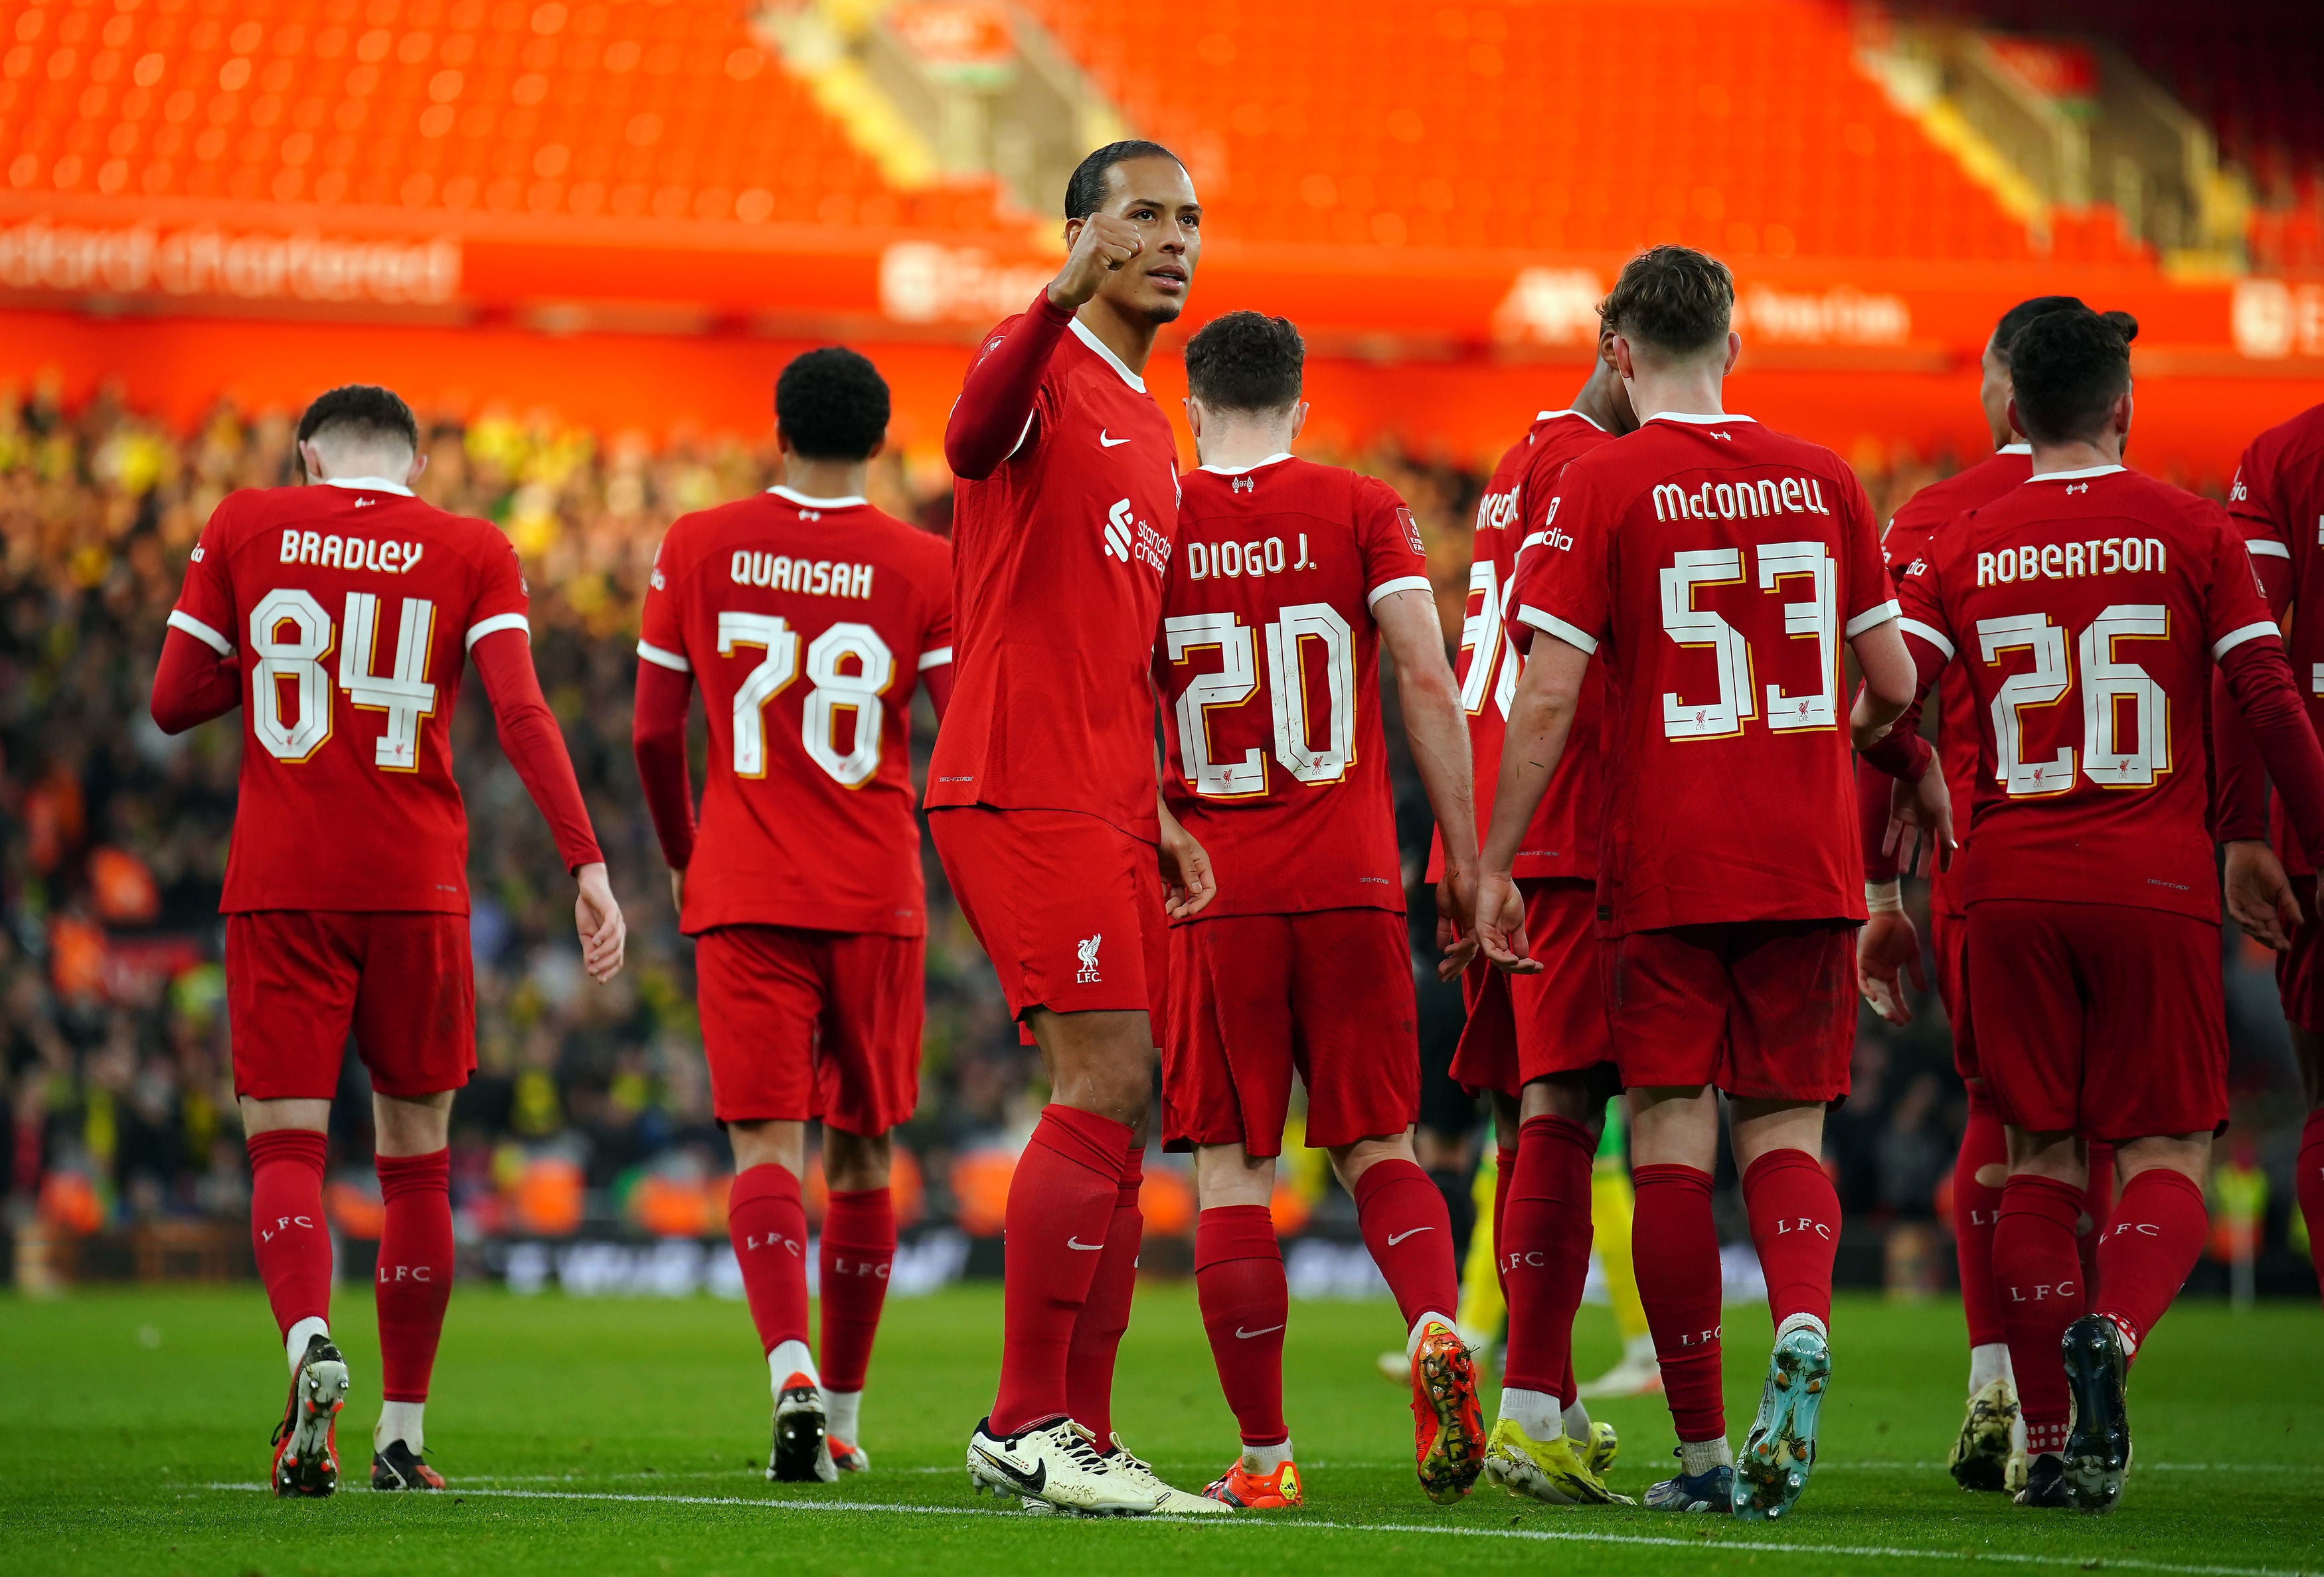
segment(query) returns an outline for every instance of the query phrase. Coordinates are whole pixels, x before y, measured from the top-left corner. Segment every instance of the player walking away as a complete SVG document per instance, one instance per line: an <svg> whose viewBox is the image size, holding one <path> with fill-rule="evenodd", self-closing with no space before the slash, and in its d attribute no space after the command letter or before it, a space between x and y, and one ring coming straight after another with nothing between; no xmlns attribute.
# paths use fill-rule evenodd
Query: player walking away
<svg viewBox="0 0 2324 1577"><path fill-rule="evenodd" d="M2316 858L2282 819L2269 847L2263 778L2244 764L2249 748L2229 709L2215 706L2215 715L2229 725L2220 734L2223 814L2218 835L2227 844L2227 898L2229 911L2246 930L2279 949L2276 978L2309 1107L2298 1156L2296 1198L2307 1226L2310 1253L2324 1284L2324 927L2301 909L2318 868ZM2261 434L2246 451L2227 506L2242 530L2273 614L2291 617L2287 637L2294 674L2324 672L2324 615L2302 616L2324 605L2324 404ZM2306 699L2312 723L2324 718L2324 687L2310 685ZM2290 901L2286 870L2297 874L2301 899Z"/></svg>
<svg viewBox="0 0 2324 1577"><path fill-rule="evenodd" d="M442 1489L444 1480L424 1462L423 1410L455 1268L447 1153L449 1110L475 1065L465 812L451 765L452 715L466 659L475 661L498 722L500 739L578 882L576 913L586 970L602 983L622 965L625 932L562 740L530 659L526 586L508 540L490 524L435 510L410 492L424 467L414 418L401 398L381 387L343 386L315 400L296 430L309 486L238 491L219 503L195 549L152 685L152 717L172 734L242 706L248 727L238 777L239 807L222 899L235 1081L253 1167L253 1245L291 1372L271 1477L276 1495L328 1496L339 1480L334 1425L352 1381L327 1325L333 1255L321 1203L330 1106L349 1033L372 1078L376 1165L385 1207L376 1283L383 1403L374 1437L373 1489Z"/></svg>
<svg viewBox="0 0 2324 1577"><path fill-rule="evenodd" d="M1647 1491L1649 1507L1780 1516L1805 1488L1830 1364L1827 1327L1840 1207L1820 1157L1824 1104L1845 1094L1854 1027L1853 930L1864 918L1848 736L1842 733L1840 644L1850 643L1870 686L1851 723L1865 729L1889 722L1911 698L1911 678L1868 503L1847 466L1829 451L1723 411L1720 384L1738 351L1727 268L1691 249L1661 245L1631 260L1601 309L1640 430L1569 464L1547 518L1554 537L1520 564L1514 616L1536 632L1517 687L1480 883L1478 939L1503 966L1537 972L1512 870L1527 825L1561 762L1593 653L1606 662L1605 830L1597 877L1600 961L1613 1052L1631 1099L1638 1277L1680 1442L1681 1472ZM1721 1092L1731 1100L1733 1143L1777 1331L1765 1391L1738 1466L1729 1449L1720 1388L1720 1268L1711 1201Z"/></svg>
<svg viewBox="0 0 2324 1577"><path fill-rule="evenodd" d="M1165 802L1211 853L1222 896L1171 928L1163 1085L1165 1146L1196 1157L1196 1285L1213 1352L1243 1442L1237 1461L1204 1493L1229 1507L1296 1508L1303 1497L1281 1399L1288 1289L1269 1206L1295 1068L1307 1088L1306 1142L1327 1151L1405 1321L1419 1482L1433 1501L1457 1502L1476 1480L1484 1448L1471 1353L1456 1329L1457 1259L1449 1210L1413 1151L1420 1089L1416 1012L1379 695L1379 649L1391 654L1411 752L1450 850L1475 848L1467 740L1416 522L1386 484L1289 454L1305 418L1302 341L1290 321L1244 310L1213 320L1187 344L1188 418L1203 467L1188 477L1152 669L1165 707ZM1440 937L1462 934L1474 892L1470 861L1455 857L1438 887Z"/></svg>
<svg viewBox="0 0 2324 1577"><path fill-rule="evenodd" d="M927 798L932 833L949 880L1023 1029L1039 1046L1053 1093L1014 1175L1007 1205L1003 1351L998 1396L966 1452L973 1484L1056 1508L1102 1513L1221 1511L1219 1503L1170 1489L1121 1445L1110 1418L1113 1358L1128 1321L1143 1219L1138 1203L1166 956L1165 910L1191 915L1213 890L1205 857L1158 804L1149 659L1178 512L1175 438L1140 377L1157 328L1180 314L1199 254L1201 209L1181 162L1157 143L1127 141L1089 154L1068 181L1065 265L1026 310L989 335L952 413L945 446L954 473L957 693L932 756Z"/></svg>
<svg viewBox="0 0 2324 1577"><path fill-rule="evenodd" d="M2198 1260L2208 1230L2204 1185L2212 1135L2227 1119L2225 1029L2203 717L2212 664L2220 666L2306 846L2324 845L2324 763L2237 532L2218 506L2122 467L2131 415L2127 319L2076 307L2040 315L2012 341L2015 423L2033 442L2031 481L1946 526L1903 583L1904 622L1923 687L1949 664L1967 670L1982 723L1966 889L1970 1001L1984 1080L2008 1133L2010 1166L1995 1244L1997 1276L2032 1457L2019 1505L2107 1510L2118 1498L2130 1457L2125 1371ZM2123 1185L2099 1251L2098 1289L2086 1305L2073 1230L2084 1209L2082 1133L2114 1142ZM1908 717L1870 753L1897 776L1937 778Z"/></svg>
<svg viewBox="0 0 2324 1577"><path fill-rule="evenodd" d="M924 1007L925 901L908 761L909 706L923 684L942 716L952 675L950 553L943 541L877 511L863 500L868 464L885 444L890 394L871 361L836 346L801 355L780 374L775 399L786 480L762 494L679 518L660 546L644 607L634 719L634 750L687 935L694 935L701 1018L716 1117L726 1126L737 1165L727 1223L775 1397L770 1480L813 1482L866 1469L858 1411L897 1239L890 1188L890 1131L916 1108ZM829 1206L818 1250L823 1323L820 1368L807 1348L807 1227L801 1196L807 1122L820 1115ZM687 706L696 679L704 688L710 738L701 825L695 824L686 748Z"/></svg>
<svg viewBox="0 0 2324 1577"><path fill-rule="evenodd" d="M2008 1163L2002 1126L1978 1074L1967 984L1964 853L1956 852L1950 865L1929 862L1931 940L1958 1069L1967 1089L1968 1115L1951 1184L1952 1220L1970 1351L1967 1416L1949 1454L1948 1471L1964 1489L2014 1492L2024 1483L2024 1432L1994 1277L1992 1246ZM2019 328L2046 311L2083 306L2076 297L2045 296L2021 302L2003 314L1982 355L1979 399L1996 448L1991 456L1917 493L1894 515L1881 542L1892 576L1902 577L1947 521L2011 493L2032 475L2031 447L2010 424L2010 345ZM1868 1001L1893 1024L1909 1022L1912 1011L1897 975L1904 969L1925 992L1920 939L1902 904L1895 855L1884 849L1893 779L1861 761L1858 770L1869 918L1858 941L1858 982ZM1974 798L1979 735L1976 706L1965 670L1949 669L1941 680L1937 750L1952 804L1966 808ZM2092 1141L2084 1221L2078 1229L2086 1286L2094 1285L2096 1250L2111 1202L2114 1169L2109 1147Z"/></svg>
<svg viewBox="0 0 2324 1577"><path fill-rule="evenodd" d="M1497 1269L1510 1312L1499 1417L1492 1429L1485 1475L1511 1492L1558 1504L1604 1504L1617 1499L1602 1482L1617 1449L1610 1425L1594 1431L1573 1374L1571 1330L1587 1277L1591 1242L1591 1165L1603 1132L1605 1102L1618 1090L1597 973L1595 874L1601 806L1600 731L1604 686L1594 669L1585 676L1571 744L1527 825L1514 862L1537 973L1512 977L1479 958L1462 977L1470 1010L1452 1073L1464 1086L1492 1091L1499 1147L1493 1217ZM1488 817L1518 671L1534 631L1508 622L1508 596L1522 557L1544 550L1555 529L1548 520L1559 477L1570 461L1638 427L1611 357L1612 331L1601 324L1598 360L1569 410L1541 412L1503 458L1480 505L1461 658L1463 707L1472 719L1475 771Z"/></svg>

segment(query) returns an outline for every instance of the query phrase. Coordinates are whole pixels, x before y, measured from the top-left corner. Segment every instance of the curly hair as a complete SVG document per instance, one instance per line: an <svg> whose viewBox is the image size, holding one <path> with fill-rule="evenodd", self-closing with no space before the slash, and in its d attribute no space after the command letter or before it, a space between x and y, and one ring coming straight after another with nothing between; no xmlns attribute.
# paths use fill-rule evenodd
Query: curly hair
<svg viewBox="0 0 2324 1577"><path fill-rule="evenodd" d="M1702 252L1675 244L1660 244L1632 257L1599 308L1604 327L1672 355L1689 355L1721 342L1730 329L1735 297L1733 277L1725 264Z"/></svg>
<svg viewBox="0 0 2324 1577"><path fill-rule="evenodd" d="M2098 312L2078 303L2035 316L2018 329L2006 348L2020 428L2035 442L2056 444L2092 436L2102 428L2114 403L2129 388L2129 346L2138 331L2135 318L2120 311Z"/></svg>
<svg viewBox="0 0 2324 1577"><path fill-rule="evenodd" d="M1185 355L1189 391L1207 406L1222 411L1273 411L1294 404L1302 395L1305 342L1289 319L1242 309L1226 314L1204 326L1186 344Z"/></svg>
<svg viewBox="0 0 2324 1577"><path fill-rule="evenodd" d="M890 416L890 390L872 362L853 349L835 345L804 353L787 364L779 377L774 398L778 420L793 449L805 459L853 462L867 459L885 437Z"/></svg>

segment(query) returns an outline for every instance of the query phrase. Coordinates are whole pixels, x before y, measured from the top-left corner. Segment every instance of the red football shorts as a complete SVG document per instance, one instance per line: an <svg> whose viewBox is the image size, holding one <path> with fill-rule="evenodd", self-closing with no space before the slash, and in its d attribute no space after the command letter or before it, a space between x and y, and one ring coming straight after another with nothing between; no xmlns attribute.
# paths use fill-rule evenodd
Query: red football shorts
<svg viewBox="0 0 2324 1577"><path fill-rule="evenodd" d="M2290 950L2275 956L2275 972L2283 1014L2292 1026L2312 1033L2324 1034L2324 924L2314 919L2292 928Z"/></svg>
<svg viewBox="0 0 2324 1577"><path fill-rule="evenodd" d="M1517 883L1525 901L1528 955L1544 964L1542 974L1509 975L1481 960L1463 974L1462 986L1468 1015L1450 1070L1452 1080L1472 1091L1492 1090L1515 1099L1524 1084L1552 1074L1585 1073L1603 1067L1610 1079L1613 1056L1599 960L1595 882L1585 879L1523 879Z"/></svg>
<svg viewBox="0 0 2324 1577"><path fill-rule="evenodd" d="M1716 1087L1732 1097L1830 1102L1847 1095L1858 1006L1854 951L1858 922L1839 920L1732 922L1634 932L1601 941L1600 956L1614 1054L1625 1088Z"/></svg>
<svg viewBox="0 0 2324 1577"><path fill-rule="evenodd" d="M434 912L263 910L228 914L225 966L236 1094L256 1100L330 1099L337 1092L346 1043L351 1032L376 1093L406 1100L461 1088L475 1066L475 1011L468 916Z"/></svg>
<svg viewBox="0 0 2324 1577"><path fill-rule="evenodd" d="M1181 1151L1198 1146L1240 1144L1254 1157L1279 1155L1295 1068L1307 1089L1306 1144L1324 1148L1405 1132L1419 1113L1419 1063L1413 966L1404 917L1394 910L1350 908L1279 915L1222 917L1174 927L1169 933L1169 1032L1162 1043L1165 1148Z"/></svg>
<svg viewBox="0 0 2324 1577"><path fill-rule="evenodd" d="M713 928L697 936L696 961L700 1016L715 1115L721 1122L821 1118L827 1125L855 1135L878 1136L908 1120L917 1105L925 999L925 938L744 925Z"/></svg>
<svg viewBox="0 0 2324 1577"><path fill-rule="evenodd" d="M2218 1130L2226 1121L2227 1060L2219 933L2217 924L2181 915L2127 906L1989 899L1969 909L1970 979L1985 1086L2004 1121L2034 1133L2077 1131L2108 1141Z"/></svg>
<svg viewBox="0 0 2324 1577"><path fill-rule="evenodd" d="M1013 1015L1020 1020L1037 1007L1055 1011L1144 1010L1158 1018L1163 1005L1168 944L1156 849L1098 817L1075 812L952 806L928 812L935 844L961 908L991 962Z"/></svg>
<svg viewBox="0 0 2324 1577"><path fill-rule="evenodd" d="M1957 1074L1965 1080L1981 1077L1978 1067L1968 975L1968 927L1964 917L1932 910L1930 943L1935 967L1935 983L1950 1023Z"/></svg>

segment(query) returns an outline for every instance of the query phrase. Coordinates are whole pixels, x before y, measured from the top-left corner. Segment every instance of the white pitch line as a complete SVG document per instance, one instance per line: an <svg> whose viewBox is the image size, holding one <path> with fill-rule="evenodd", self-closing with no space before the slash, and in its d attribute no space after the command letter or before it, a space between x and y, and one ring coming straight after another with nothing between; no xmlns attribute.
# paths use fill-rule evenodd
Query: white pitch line
<svg viewBox="0 0 2324 1577"><path fill-rule="evenodd" d="M1255 1517L1146 1517L1130 1520L1184 1526L1260 1528L1286 1533L1320 1530L1361 1534L1399 1534L1709 1551L1766 1552L1834 1558L2006 1563L2023 1566L2137 1571L2181 1577L2314 1577L2305 1569L2173 1563L2143 1560L1990 1551L1937 1550L1881 1545L1833 1545L1738 1538L1724 1539L1546 1529L1473 1527L1450 1524L1366 1524L1321 1520L1277 1521ZM851 1501L810 1501L738 1497L481 1489L447 1491L484 1498L534 1499L610 1503L729 1507L778 1512L890 1514L1011 1518L1024 1514L982 1508ZM264 1491L270 1487L260 1483L213 1482L202 1487L216 1490Z"/></svg>

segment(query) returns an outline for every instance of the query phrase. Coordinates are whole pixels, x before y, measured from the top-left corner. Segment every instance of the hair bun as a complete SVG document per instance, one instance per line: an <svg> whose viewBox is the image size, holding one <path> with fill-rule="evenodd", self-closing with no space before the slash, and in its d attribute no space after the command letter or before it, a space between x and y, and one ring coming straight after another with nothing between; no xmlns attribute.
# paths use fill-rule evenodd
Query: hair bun
<svg viewBox="0 0 2324 1577"><path fill-rule="evenodd" d="M2118 310L2107 310L2098 314L2102 320L2119 333L2126 345L2135 341L2138 333L2138 323L2135 317L2126 312Z"/></svg>

